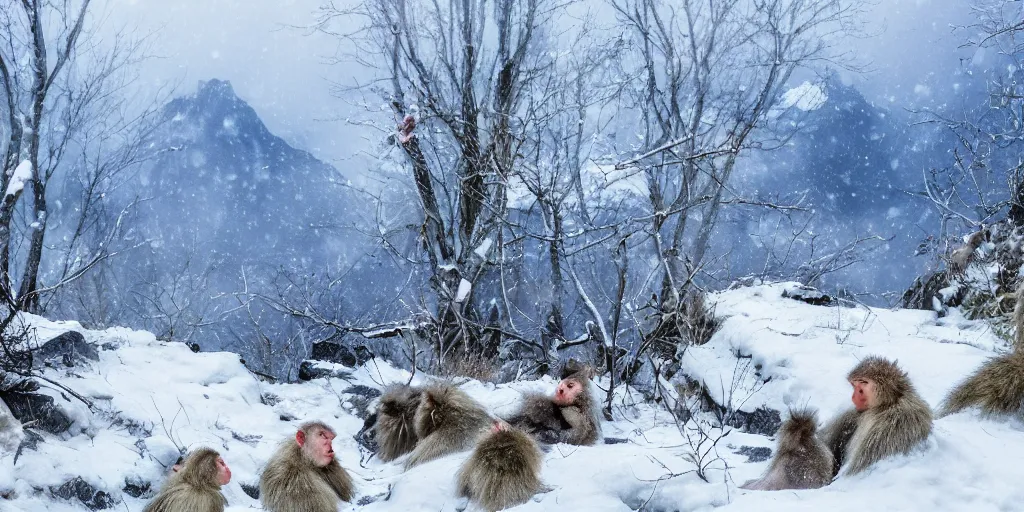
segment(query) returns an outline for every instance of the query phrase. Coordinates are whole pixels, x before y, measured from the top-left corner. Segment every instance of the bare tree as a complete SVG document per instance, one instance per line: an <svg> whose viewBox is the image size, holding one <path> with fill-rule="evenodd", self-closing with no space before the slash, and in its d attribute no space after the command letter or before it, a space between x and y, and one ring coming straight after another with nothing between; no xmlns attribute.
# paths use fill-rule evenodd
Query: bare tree
<svg viewBox="0 0 1024 512"><path fill-rule="evenodd" d="M862 6L857 0L756 0L752 2L731 2L636 0L612 0L620 19L629 29L637 75L641 78L634 95L635 107L642 119L642 141L635 156L619 166L639 166L646 174L651 203L650 240L664 268L660 299L678 304L702 268L711 245L711 236L723 205L738 198L728 184L741 157L753 149L768 149L776 139L764 127L795 71L844 57L833 43L849 31Z"/></svg>
<svg viewBox="0 0 1024 512"><path fill-rule="evenodd" d="M140 40L127 37L122 31L104 42L90 31L91 1L49 2L42 0L21 0L0 7L0 89L6 101L3 110L5 119L0 131L8 136L3 143L3 172L0 181L5 193L0 209L0 284L14 299L18 309L38 312L42 305L42 295L76 279L112 253L110 245L99 242L92 245L100 250L82 254L85 235L93 230L103 192L115 182L117 175L144 159L146 129L134 129L150 119L151 110L127 104L124 94L134 81L133 68L143 56ZM45 255L49 250L44 242L54 216L50 210L48 190L55 175L63 173L67 179L79 181L82 200L77 219L69 220L70 246L60 247L52 282L41 284ZM114 212L108 227L113 230L97 235L109 242L116 237L124 216ZM26 190L31 190L31 202L19 201ZM25 219L19 224L19 207ZM16 268L20 267L21 275L15 279Z"/></svg>
<svg viewBox="0 0 1024 512"><path fill-rule="evenodd" d="M335 17L357 15L366 18L368 29L356 43L364 64L381 72L381 86L377 90L389 103L396 123L401 123L395 139L407 157L422 212L421 249L428 262L436 331L432 346L440 364L456 350L492 359L498 353L492 336L484 336L480 286L491 269L489 263L506 211L507 182L522 157L520 151L527 123L521 116L528 86L541 72L544 61L537 49L545 39L542 27L559 9L558 3L545 0L506 0L440 3L418 0L368 0L352 11L328 5L323 8L322 26L326 28Z"/></svg>

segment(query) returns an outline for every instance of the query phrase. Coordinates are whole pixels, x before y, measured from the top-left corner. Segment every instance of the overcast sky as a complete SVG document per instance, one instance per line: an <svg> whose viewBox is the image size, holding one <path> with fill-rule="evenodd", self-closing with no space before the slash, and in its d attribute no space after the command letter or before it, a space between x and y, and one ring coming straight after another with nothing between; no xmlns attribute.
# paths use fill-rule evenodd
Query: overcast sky
<svg viewBox="0 0 1024 512"><path fill-rule="evenodd" d="M322 0L106 0L107 27L130 25L144 32L156 31L155 48L160 57L146 64L145 79L154 83L179 82L181 94L194 91L197 81L214 78L230 80L236 92L254 107L271 130L293 144L345 168L344 159L366 143L355 138L362 130L345 127L345 123L325 121L351 112L349 104L331 96L328 79L338 79L352 68L326 65L324 58L334 53L337 41L318 32L311 35L290 26L309 26ZM877 0L867 21L871 37L848 41L851 49L872 63L870 73L847 77L875 102L925 100L948 84L950 74L959 64L958 37L951 34L950 25L966 20L965 0Z"/></svg>

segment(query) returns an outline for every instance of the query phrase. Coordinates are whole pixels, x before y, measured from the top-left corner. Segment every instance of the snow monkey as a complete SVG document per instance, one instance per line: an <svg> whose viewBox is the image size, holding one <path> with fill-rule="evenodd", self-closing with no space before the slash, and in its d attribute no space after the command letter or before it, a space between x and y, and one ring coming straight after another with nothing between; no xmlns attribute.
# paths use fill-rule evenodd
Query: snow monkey
<svg viewBox="0 0 1024 512"><path fill-rule="evenodd" d="M143 512L224 512L226 501L220 491L222 486L228 484L231 479L231 471L218 452L208 448L199 448L190 453L180 464L179 469L172 473L159 493L145 508Z"/></svg>
<svg viewBox="0 0 1024 512"><path fill-rule="evenodd" d="M595 445L602 436L597 407L589 391L592 369L571 362L562 370L563 378L559 384L553 397L535 393L527 394L520 409L508 419L509 423L533 436L539 441L546 444L563 443L578 445Z"/></svg>
<svg viewBox="0 0 1024 512"><path fill-rule="evenodd" d="M965 245L960 246L951 252L949 260L949 268L951 274L959 274L964 272L972 259L977 248L989 239L989 231L982 225L982 229L972 234Z"/></svg>
<svg viewBox="0 0 1024 512"><path fill-rule="evenodd" d="M542 489L540 474L543 456L535 441L525 433L500 421L494 423L489 434L482 438L470 457L460 469L457 475L457 488L459 497L467 497L486 511L493 512L524 503Z"/></svg>
<svg viewBox="0 0 1024 512"><path fill-rule="evenodd" d="M995 357L987 361L969 377L955 387L944 400L939 412L940 417L955 413L971 407L978 407L984 415L1022 415L1024 411L1024 282L1017 289L1017 300L1013 319L1016 329L1013 352Z"/></svg>
<svg viewBox="0 0 1024 512"><path fill-rule="evenodd" d="M918 394L904 371L894 363L880 357L873 356L864 359L849 373L848 380L853 387L853 408L841 414L830 422L822 431L822 439L834 455L834 473L845 467L845 474L852 475L863 471L877 461L895 455L908 453L923 442L930 435L932 428L932 415L930 407Z"/></svg>
<svg viewBox="0 0 1024 512"><path fill-rule="evenodd" d="M415 415L415 432L418 440L406 464L405 469L457 452L470 450L481 436L485 433L493 421L487 411L467 394L453 385L446 383L438 383L427 386L423 391Z"/></svg>
<svg viewBox="0 0 1024 512"><path fill-rule="evenodd" d="M376 421L373 427L374 431L374 437L379 446L377 456L384 462L389 462L413 450L417 442L415 427L415 416L423 390L417 387L401 384L394 384L385 388L378 405Z"/></svg>
<svg viewBox="0 0 1024 512"><path fill-rule="evenodd" d="M260 478L260 497L263 507L270 512L336 512L339 501L351 501L353 494L353 482L346 470L337 462L332 444L335 435L335 431L322 422L315 421L301 424L293 439L287 439L269 461Z"/></svg>
<svg viewBox="0 0 1024 512"><path fill-rule="evenodd" d="M755 490L814 489L822 487L832 482L834 458L827 445L817 437L817 421L816 412L809 410L798 410L790 412L790 418L781 426L778 444L774 457L767 471L759 479L748 481L741 488Z"/></svg>

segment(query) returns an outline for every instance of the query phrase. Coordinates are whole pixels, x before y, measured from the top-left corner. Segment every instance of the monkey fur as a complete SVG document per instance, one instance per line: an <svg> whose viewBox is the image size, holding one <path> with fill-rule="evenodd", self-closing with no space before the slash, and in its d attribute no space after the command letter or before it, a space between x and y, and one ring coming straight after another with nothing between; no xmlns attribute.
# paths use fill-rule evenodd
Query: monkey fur
<svg viewBox="0 0 1024 512"><path fill-rule="evenodd" d="M376 423L374 427L374 435L379 447L377 454L382 462L389 462L413 450L417 442L415 427L415 416L422 393L421 388L400 384L396 384L386 387L378 405Z"/></svg>
<svg viewBox="0 0 1024 512"><path fill-rule="evenodd" d="M939 416L943 417L973 407L978 407L984 415L992 416L1005 415L1024 415L1024 327L1024 282L1016 292L1017 301L1013 317L1016 330L1014 338L1014 347L1011 353L991 358L972 374L950 391L939 410Z"/></svg>
<svg viewBox="0 0 1024 512"><path fill-rule="evenodd" d="M326 467L317 467L293 438L289 438L280 447L269 461L260 478L260 499L263 506L268 512L336 512L340 501L351 501L354 489L351 477L334 457ZM299 429L307 433L307 439L312 439L311 431L315 428L324 428L333 432L329 427L314 422L304 425Z"/></svg>
<svg viewBox="0 0 1024 512"><path fill-rule="evenodd" d="M218 452L209 448L199 448L185 458L179 471L171 475L157 496L144 508L143 512L221 512L225 510L226 501L221 492L221 487L218 483L217 459L221 456Z"/></svg>
<svg viewBox="0 0 1024 512"><path fill-rule="evenodd" d="M848 381L869 380L875 384L876 402L874 406L862 412L852 409L844 412L830 422L822 431L822 439L832 452L835 459L834 470L837 474L844 466L847 476L860 473L879 460L899 454L906 454L926 440L931 433L933 420L931 410L927 403L919 396L906 373L893 362L877 356L871 356L861 361L848 375Z"/></svg>
<svg viewBox="0 0 1024 512"><path fill-rule="evenodd" d="M575 380L583 389L569 406L558 405L551 396L534 393L526 394L520 409L508 419L508 423L535 437L538 441L547 444L564 443L576 445L595 445L602 436L597 407L589 391L591 372L589 368L567 365L563 372L563 380Z"/></svg>
<svg viewBox="0 0 1024 512"><path fill-rule="evenodd" d="M480 440L470 457L459 470L457 477L457 489L460 497L467 497L486 511L492 512L512 507L526 502L543 487L540 478L543 456L535 441L528 435L518 429L505 425L490 433Z"/></svg>
<svg viewBox="0 0 1024 512"><path fill-rule="evenodd" d="M989 235L988 231L983 228L970 236L966 244L955 249L950 253L949 262L950 273L954 275L963 273L973 258L977 248L988 239Z"/></svg>
<svg viewBox="0 0 1024 512"><path fill-rule="evenodd" d="M415 414L415 431L418 441L406 463L406 469L453 453L470 450L492 423L491 417L484 408L467 394L453 385L446 383L431 384L423 389L421 398Z"/></svg>
<svg viewBox="0 0 1024 512"><path fill-rule="evenodd" d="M834 466L834 457L828 446L817 437L817 417L815 412L810 410L791 411L790 417L780 428L778 445L772 461L767 471L758 479L749 481L740 488L754 490L815 489L827 485L832 481Z"/></svg>

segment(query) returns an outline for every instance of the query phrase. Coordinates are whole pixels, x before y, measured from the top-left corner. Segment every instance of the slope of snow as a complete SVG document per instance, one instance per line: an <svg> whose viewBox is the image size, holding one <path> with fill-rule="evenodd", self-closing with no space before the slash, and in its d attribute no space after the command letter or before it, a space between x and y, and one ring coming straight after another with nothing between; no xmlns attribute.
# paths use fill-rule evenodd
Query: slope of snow
<svg viewBox="0 0 1024 512"><path fill-rule="evenodd" d="M356 502L338 510L396 511L454 511L465 507L454 495L454 474L468 454L457 454L402 472L403 459L385 464L369 456L352 437L362 427L354 384L372 387L409 379L409 374L377 359L357 369L339 367L347 376L295 384L269 384L255 379L231 353L193 353L180 343L162 343L148 333L123 329L88 331L73 323L52 323L33 316L32 323L49 334L72 328L83 333L88 341L101 346L100 361L88 367L49 369L47 375L95 401L95 412L53 390L48 391L73 414L76 421L69 434L45 437L36 450L25 450L14 466L12 453L0 454L0 496L13 493L12 499L0 498L0 511L85 510L77 501L54 501L47 490L77 476L125 501L113 510L140 511L147 501L122 494L126 479L149 481L157 488L180 447L207 445L220 451L235 473L224 492L233 511L259 509L259 502L244 494L240 484L257 484L260 469L280 441L290 437L299 422L321 418L339 431L334 450L357 484ZM719 508L736 511L808 510L1009 511L1023 508L1024 425L1019 422L982 419L970 412L939 420L927 445L913 455L891 459L856 477L843 477L822 490L763 492L738 490L736 485L763 472L769 462L750 463L737 451L744 446L775 446L770 438L731 430L713 449L706 482L696 474L687 437L662 407L644 403L639 394L620 387L614 399L615 421L603 424L604 436L629 442L588 447L553 446L545 455L542 480L553 489L514 510L659 511L701 511ZM812 306L780 296L789 283L738 289L714 295L722 328L707 345L689 348L684 358L684 370L705 382L718 401L727 396L742 410L809 405L819 409L823 420L850 404L845 374L861 358L872 353L899 359L929 403L936 406L948 388L1002 345L983 323L924 312ZM547 379L498 385L460 380L461 386L498 416L513 411L523 391L551 391L555 381ZM428 377L418 372L412 382L424 383Z"/></svg>

